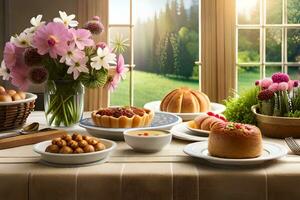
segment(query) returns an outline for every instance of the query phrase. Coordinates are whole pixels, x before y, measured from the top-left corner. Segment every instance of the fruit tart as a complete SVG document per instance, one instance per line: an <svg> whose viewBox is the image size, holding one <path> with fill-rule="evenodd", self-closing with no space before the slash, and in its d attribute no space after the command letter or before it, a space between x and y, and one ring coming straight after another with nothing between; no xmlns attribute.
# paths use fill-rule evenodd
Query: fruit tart
<svg viewBox="0 0 300 200"><path fill-rule="evenodd" d="M97 126L108 128L127 128L146 127L150 125L152 121L154 116L154 112L150 110L142 108L132 107L127 106L129 107L114 107L106 108L98 110L92 112L91 116L94 123Z"/></svg>

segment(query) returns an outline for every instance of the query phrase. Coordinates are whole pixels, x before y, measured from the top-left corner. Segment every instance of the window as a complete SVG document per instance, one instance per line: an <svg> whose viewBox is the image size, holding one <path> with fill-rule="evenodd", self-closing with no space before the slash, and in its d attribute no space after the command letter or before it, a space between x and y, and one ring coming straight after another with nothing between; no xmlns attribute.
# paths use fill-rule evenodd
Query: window
<svg viewBox="0 0 300 200"><path fill-rule="evenodd" d="M164 95L172 89L183 86L199 89L199 74L198 65L194 63L200 59L199 56L199 0L133 0L109 0L109 40L112 44L116 38L120 37L124 40L128 39L128 47L125 53L125 60L128 64L130 70L125 81L121 82L116 91L111 94L111 105L124 105L133 104L137 106L142 106L148 102L162 99Z"/></svg>
<svg viewBox="0 0 300 200"><path fill-rule="evenodd" d="M238 78L237 83L239 92L252 85L258 79L271 76L275 72L281 71L289 74L294 79L299 79L300 73L300 0L237 0L236 7L236 31L237 35L236 50L236 62Z"/></svg>

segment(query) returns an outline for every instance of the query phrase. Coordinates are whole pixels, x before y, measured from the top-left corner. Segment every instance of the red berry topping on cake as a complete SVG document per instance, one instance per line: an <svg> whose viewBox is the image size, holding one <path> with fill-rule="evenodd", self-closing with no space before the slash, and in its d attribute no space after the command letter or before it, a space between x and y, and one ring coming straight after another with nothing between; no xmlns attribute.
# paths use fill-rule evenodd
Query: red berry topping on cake
<svg viewBox="0 0 300 200"><path fill-rule="evenodd" d="M212 112L207 112L207 115L211 116L215 116L216 115Z"/></svg>

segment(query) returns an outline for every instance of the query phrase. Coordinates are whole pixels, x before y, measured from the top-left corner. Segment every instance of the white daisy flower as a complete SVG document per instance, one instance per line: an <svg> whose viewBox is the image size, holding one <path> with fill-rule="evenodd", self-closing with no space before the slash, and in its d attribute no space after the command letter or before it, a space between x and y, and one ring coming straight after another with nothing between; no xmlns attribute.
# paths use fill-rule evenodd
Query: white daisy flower
<svg viewBox="0 0 300 200"><path fill-rule="evenodd" d="M25 32L24 30L20 35L16 35L15 38L13 35L10 39L10 43L11 42L16 45L15 46L23 48L30 47L32 43L33 36L34 35L26 32L25 33L26 29L25 28Z"/></svg>
<svg viewBox="0 0 300 200"><path fill-rule="evenodd" d="M97 56L91 58L91 67L97 70L100 70L103 66L106 69L108 69L110 65L108 64L116 64L116 55L110 52L109 48L107 47L103 48L105 49L99 48L97 50Z"/></svg>
<svg viewBox="0 0 300 200"><path fill-rule="evenodd" d="M37 17L32 17L30 21L31 24L35 27L39 27L41 25L45 24L45 22L40 20L42 19L42 15L38 15Z"/></svg>
<svg viewBox="0 0 300 200"><path fill-rule="evenodd" d="M86 68L86 64L88 60L87 56L77 60L71 60L70 63L70 67L69 67L67 72L68 74L72 74L73 72L73 77L75 81L79 76L81 72L86 73L90 72L89 71L87 67Z"/></svg>
<svg viewBox="0 0 300 200"><path fill-rule="evenodd" d="M4 60L1 62L0 72L0 76L2 76L2 79L5 80L9 80L10 76L8 69L6 68Z"/></svg>
<svg viewBox="0 0 300 200"><path fill-rule="evenodd" d="M77 27L78 25L78 21L72 19L75 19L75 15L73 14L72 14L68 16L66 13L67 12L59 11L60 17L61 18L54 18L53 21L59 23L63 23L64 25L68 27L68 26L73 27Z"/></svg>

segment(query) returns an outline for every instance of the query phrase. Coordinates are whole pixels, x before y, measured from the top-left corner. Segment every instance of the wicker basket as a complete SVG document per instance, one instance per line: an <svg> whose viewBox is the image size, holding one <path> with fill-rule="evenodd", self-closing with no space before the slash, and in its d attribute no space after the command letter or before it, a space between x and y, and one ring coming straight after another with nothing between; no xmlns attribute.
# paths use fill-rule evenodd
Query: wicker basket
<svg viewBox="0 0 300 200"><path fill-rule="evenodd" d="M0 131L19 128L20 127L25 123L27 118L35 106L34 104L37 97L37 96L31 93L26 93L26 99L17 101L9 102L0 102Z"/></svg>

